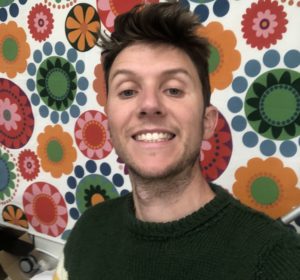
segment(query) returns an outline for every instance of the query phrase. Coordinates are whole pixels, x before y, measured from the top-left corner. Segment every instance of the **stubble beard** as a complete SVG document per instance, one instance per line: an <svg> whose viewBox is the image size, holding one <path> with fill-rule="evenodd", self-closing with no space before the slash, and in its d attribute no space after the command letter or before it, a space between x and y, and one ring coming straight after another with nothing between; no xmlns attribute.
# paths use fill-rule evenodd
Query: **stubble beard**
<svg viewBox="0 0 300 280"><path fill-rule="evenodd" d="M129 171L130 178L132 186L135 190L140 191L146 192L149 197L159 197L161 198L173 196L180 194L191 181L194 175L192 174L196 167L197 172L201 172L199 159L200 153L200 147L191 151L186 143L184 147L184 153L179 157L177 161L165 169L159 172L151 172L151 170L144 170L133 162L125 155L121 155L122 160L124 161Z"/></svg>

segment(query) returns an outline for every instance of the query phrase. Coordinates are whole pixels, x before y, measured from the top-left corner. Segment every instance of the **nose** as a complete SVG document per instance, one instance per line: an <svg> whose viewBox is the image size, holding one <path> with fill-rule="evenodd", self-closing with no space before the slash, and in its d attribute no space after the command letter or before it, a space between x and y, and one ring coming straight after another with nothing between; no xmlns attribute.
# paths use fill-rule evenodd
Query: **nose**
<svg viewBox="0 0 300 280"><path fill-rule="evenodd" d="M140 95L140 99L138 113L140 117L149 116L163 116L165 113L165 108L163 102L163 98L159 92L158 90L149 90L142 92L144 93Z"/></svg>

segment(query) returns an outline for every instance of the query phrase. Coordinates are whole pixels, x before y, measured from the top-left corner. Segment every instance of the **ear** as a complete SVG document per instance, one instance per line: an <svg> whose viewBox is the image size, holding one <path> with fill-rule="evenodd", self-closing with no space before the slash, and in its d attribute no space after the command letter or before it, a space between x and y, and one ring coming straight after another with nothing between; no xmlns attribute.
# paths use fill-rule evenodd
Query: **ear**
<svg viewBox="0 0 300 280"><path fill-rule="evenodd" d="M206 107L204 115L203 137L204 140L211 138L215 130L218 120L218 112L217 108L212 105L211 105L207 107Z"/></svg>

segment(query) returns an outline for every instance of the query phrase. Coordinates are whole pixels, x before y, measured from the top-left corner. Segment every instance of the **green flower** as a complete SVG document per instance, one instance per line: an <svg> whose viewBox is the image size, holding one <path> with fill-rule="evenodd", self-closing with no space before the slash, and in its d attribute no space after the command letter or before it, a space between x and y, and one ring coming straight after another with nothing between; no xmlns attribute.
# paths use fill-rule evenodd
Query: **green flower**
<svg viewBox="0 0 300 280"><path fill-rule="evenodd" d="M37 89L44 103L50 107L54 110L63 111L70 107L74 101L77 89L77 79L76 72L72 64L71 64L65 59L61 57L54 56L48 58L42 62L38 70L37 77Z"/></svg>
<svg viewBox="0 0 300 280"><path fill-rule="evenodd" d="M76 189L76 198L78 210L82 213L89 207L108 199L117 198L119 195L114 185L106 178L100 175L96 174L90 174L81 179Z"/></svg>
<svg viewBox="0 0 300 280"><path fill-rule="evenodd" d="M283 69L276 69L263 74L256 79L249 89L247 93L245 105L245 113L250 124L254 130L266 138L282 140L290 139L300 135L300 73L295 71Z"/></svg>
<svg viewBox="0 0 300 280"><path fill-rule="evenodd" d="M102 189L100 185L95 185L97 186L92 185L91 184L89 189L85 189L85 191L84 191L86 195L84 196L85 202L86 200L85 207L89 207L109 199L109 197L106 193L106 190Z"/></svg>
<svg viewBox="0 0 300 280"><path fill-rule="evenodd" d="M9 160L9 155L0 149L0 175L1 173L0 180L0 200L4 201L6 197L10 197L12 195L12 191L15 187L15 182L13 181L17 178L14 172L15 164Z"/></svg>

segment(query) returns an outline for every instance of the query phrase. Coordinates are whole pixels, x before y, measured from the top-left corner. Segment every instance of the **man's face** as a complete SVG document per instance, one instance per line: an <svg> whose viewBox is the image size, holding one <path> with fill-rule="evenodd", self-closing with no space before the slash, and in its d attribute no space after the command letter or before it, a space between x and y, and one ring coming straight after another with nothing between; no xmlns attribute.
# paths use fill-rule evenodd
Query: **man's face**
<svg viewBox="0 0 300 280"><path fill-rule="evenodd" d="M106 109L111 136L115 148L118 154L131 170L145 178L160 178L178 173L188 167L199 165L198 160L202 138L209 138L214 129L217 113L213 107L209 107L204 111L203 105L202 88L196 69L189 56L179 49L165 45L135 44L124 49L116 58L112 65L109 77L109 91Z"/></svg>

